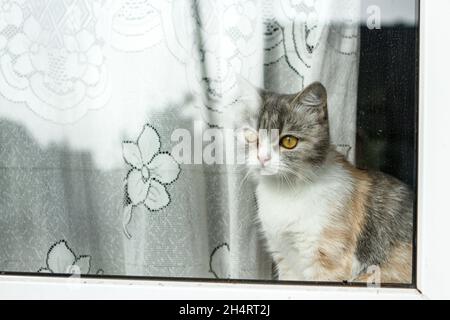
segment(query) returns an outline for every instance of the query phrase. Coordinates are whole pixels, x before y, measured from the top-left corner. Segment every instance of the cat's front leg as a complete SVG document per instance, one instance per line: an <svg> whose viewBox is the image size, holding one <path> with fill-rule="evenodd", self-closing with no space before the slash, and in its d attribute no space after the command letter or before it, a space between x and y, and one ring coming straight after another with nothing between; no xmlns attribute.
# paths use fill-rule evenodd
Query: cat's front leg
<svg viewBox="0 0 450 320"><path fill-rule="evenodd" d="M278 276L278 280L283 281L300 281L302 280L292 267L282 258L278 256L275 256L274 259L275 264Z"/></svg>
<svg viewBox="0 0 450 320"><path fill-rule="evenodd" d="M335 271L337 270L327 270L323 268L319 265L314 265L309 267L305 269L299 270L292 269L286 266L284 268L282 265L278 267L278 276L280 281L294 281L317 282L342 282L348 280L348 277L342 276L342 274Z"/></svg>
<svg viewBox="0 0 450 320"><path fill-rule="evenodd" d="M299 278L298 275L294 274L296 273L290 270L286 270L286 271L279 272L279 279L277 280L284 281L301 281L303 280Z"/></svg>
<svg viewBox="0 0 450 320"><path fill-rule="evenodd" d="M319 256L321 257L315 260L306 268L302 272L305 281L318 282L335 282L340 283L350 281L352 278L352 270L351 265L347 259L334 259L326 258L322 255Z"/></svg>
<svg viewBox="0 0 450 320"><path fill-rule="evenodd" d="M304 269L300 269L299 266L293 265L285 262L282 260L277 263L278 277L279 281L321 281L317 279L316 270L314 266L309 268Z"/></svg>
<svg viewBox="0 0 450 320"><path fill-rule="evenodd" d="M320 265L316 265L304 270L303 273L305 281L318 282L336 282L340 283L348 281L352 277L348 273L343 270L332 270L324 268Z"/></svg>

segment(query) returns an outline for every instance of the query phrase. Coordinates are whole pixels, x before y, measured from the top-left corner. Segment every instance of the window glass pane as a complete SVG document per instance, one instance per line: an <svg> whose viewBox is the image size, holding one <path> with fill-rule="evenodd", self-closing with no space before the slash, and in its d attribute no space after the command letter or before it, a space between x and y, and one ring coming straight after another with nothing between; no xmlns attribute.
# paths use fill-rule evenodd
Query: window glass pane
<svg viewBox="0 0 450 320"><path fill-rule="evenodd" d="M43 2L11 0L0 5L0 243L0 271L6 273L72 274L85 276L150 277L204 279L224 279L378 285L411 286L415 284L415 222L417 147L418 2L413 0L317 0L137 1Z"/></svg>

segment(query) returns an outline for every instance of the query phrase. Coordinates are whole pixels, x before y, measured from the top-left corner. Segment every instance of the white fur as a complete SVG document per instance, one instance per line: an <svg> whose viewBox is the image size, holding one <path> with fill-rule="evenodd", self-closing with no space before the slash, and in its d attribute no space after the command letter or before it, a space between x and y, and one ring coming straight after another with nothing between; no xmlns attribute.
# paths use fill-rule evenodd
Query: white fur
<svg viewBox="0 0 450 320"><path fill-rule="evenodd" d="M258 213L262 228L267 241L268 248L276 262L279 261L278 268L280 280L287 280L310 281L316 280L315 275L314 257L317 252L321 234L324 229L331 221L332 215L337 205L348 200L352 191L351 175L338 163L329 163L321 172L313 182L299 184L294 187L281 186L267 177L261 177L257 188L258 208Z"/></svg>

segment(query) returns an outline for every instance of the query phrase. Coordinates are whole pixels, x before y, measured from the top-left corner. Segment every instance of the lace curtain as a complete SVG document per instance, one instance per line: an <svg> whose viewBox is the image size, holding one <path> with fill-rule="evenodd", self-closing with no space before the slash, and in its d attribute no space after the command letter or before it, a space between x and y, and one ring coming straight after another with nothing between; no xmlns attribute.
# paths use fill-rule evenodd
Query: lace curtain
<svg viewBox="0 0 450 320"><path fill-rule="evenodd" d="M313 81L321 81L328 88L332 141L352 161L354 156L359 44L359 1L299 0L254 1L222 0L120 0L114 1L0 0L0 271L20 272L73 273L144 276L255 279L272 279L271 261L265 252L256 222L256 204L251 183L241 183L244 175L241 169L231 165L179 164L172 154L172 134L177 127L189 130L194 138L200 134L185 111L193 109L199 112L204 125L214 128L220 127L220 119L239 102L239 78L244 78L254 85L282 93L295 93Z"/></svg>

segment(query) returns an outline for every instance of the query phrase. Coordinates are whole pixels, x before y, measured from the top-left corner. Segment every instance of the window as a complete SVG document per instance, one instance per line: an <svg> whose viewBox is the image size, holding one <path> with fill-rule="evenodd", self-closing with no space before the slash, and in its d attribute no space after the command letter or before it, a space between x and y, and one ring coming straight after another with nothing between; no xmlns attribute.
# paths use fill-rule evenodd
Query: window
<svg viewBox="0 0 450 320"><path fill-rule="evenodd" d="M270 100L282 104L284 93L298 98L299 109L312 102L317 109L317 121L329 123L330 143L349 163L348 172L358 175L351 166L380 171L395 177L411 190L409 198L401 196L407 192L394 180L388 180L385 185L401 189L394 206L404 205L413 208L410 219L392 227L394 234L411 245L410 255L402 251L395 256L411 260L409 280L380 282L386 287L416 288L416 232L418 97L418 4L414 1L354 1L345 4L328 1L230 2L219 4L186 1L168 5L163 1L131 8L126 4L102 8L93 15L94 7L81 8L81 4L63 8L75 13L58 16L49 8L31 9L27 3L11 3L1 8L0 59L2 63L0 89L1 233L2 241L0 270L6 274L38 274L44 276L71 274L88 277L238 280L271 283L358 285L379 285L384 268L364 261L392 261L383 253L372 256L380 247L360 247L371 242L369 220L376 220L374 193L367 192L361 203L375 211L374 217L364 208L354 246L341 241L350 258L359 252L357 264L362 270L351 270L351 277L323 272L317 275L318 268L334 268L342 256L332 259L335 246L354 230L331 230L313 253L319 262L308 274L304 265L298 274L282 262L298 253L276 253L294 238L270 237L270 230L260 226L258 215L264 200L277 199L278 194L264 193L268 198L255 197L255 180L245 178L253 141L257 144L256 160L262 163L260 130L265 128L260 117L247 113L271 107ZM306 161L302 152L316 153L317 149L298 149L326 131L304 132L298 128L288 135L278 127L278 153L267 155L298 168L298 161L316 166L323 163L320 159ZM225 127L243 123L243 136L248 144L243 164L236 163L241 153L235 152L232 162ZM323 200L339 204L335 209L341 214L356 211L343 208L358 202L345 192ZM387 207L389 197L379 188L379 202ZM352 184L351 188L365 187L362 179ZM366 186L385 179L375 175ZM306 231L316 228L320 221L313 220ZM369 276L359 281L353 278L364 273ZM260 94L254 87L262 87L268 91ZM281 117L281 111L264 117ZM45 21L60 21L50 27ZM319 80L323 85L308 85ZM403 230L404 223L414 227Z"/></svg>

